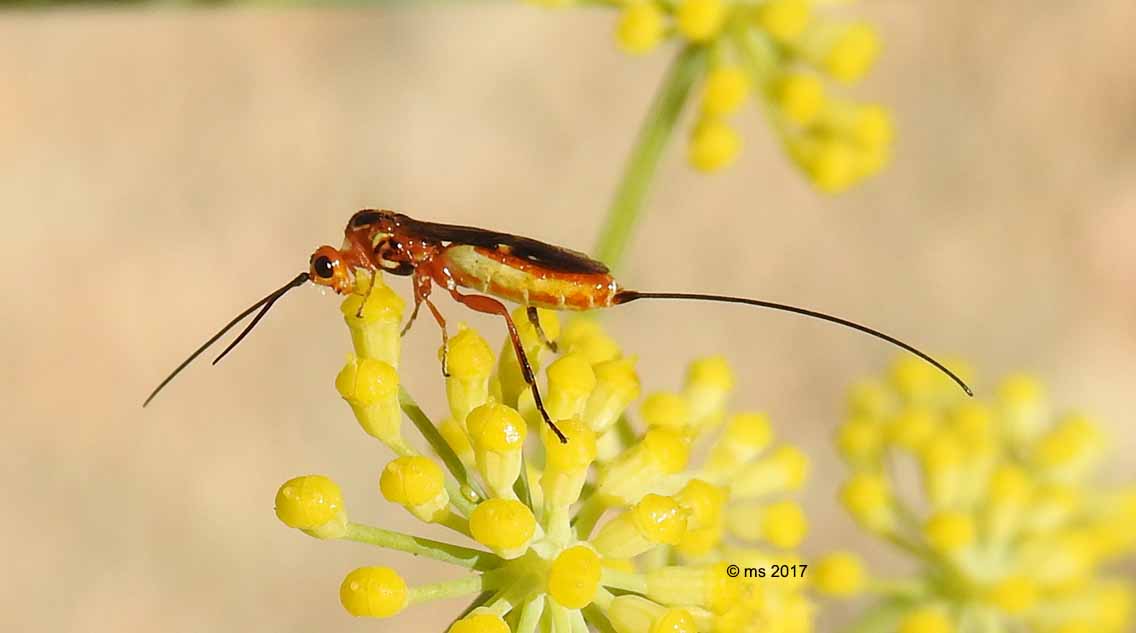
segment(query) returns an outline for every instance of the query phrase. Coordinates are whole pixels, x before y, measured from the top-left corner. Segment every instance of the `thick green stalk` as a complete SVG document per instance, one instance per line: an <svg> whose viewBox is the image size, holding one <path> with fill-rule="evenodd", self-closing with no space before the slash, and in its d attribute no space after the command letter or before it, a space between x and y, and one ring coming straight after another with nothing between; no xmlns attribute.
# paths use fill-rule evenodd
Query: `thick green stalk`
<svg viewBox="0 0 1136 633"><path fill-rule="evenodd" d="M693 84L703 72L706 58L705 50L702 46L688 45L674 59L657 92L648 114L641 127L635 144L625 166L623 175L615 194L594 252L595 256L614 270L620 263L636 224L643 211L647 195L667 143L672 136Z"/></svg>

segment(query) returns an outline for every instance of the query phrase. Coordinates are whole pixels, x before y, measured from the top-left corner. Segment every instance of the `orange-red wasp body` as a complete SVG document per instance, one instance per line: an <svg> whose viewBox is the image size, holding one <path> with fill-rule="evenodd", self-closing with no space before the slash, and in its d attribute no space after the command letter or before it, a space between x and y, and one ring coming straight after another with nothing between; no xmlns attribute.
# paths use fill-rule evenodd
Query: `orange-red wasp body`
<svg viewBox="0 0 1136 633"><path fill-rule="evenodd" d="M285 292L309 280L344 295L354 290L356 270L379 271L412 278L414 309L403 331L408 330L424 303L446 336L446 321L430 297L436 284L455 300L476 311L499 316L505 320L515 354L543 419L564 442L564 437L545 411L534 375L509 311L500 298L526 306L528 317L543 338L536 307L557 310L587 310L605 308L642 299L683 299L736 303L791 312L840 324L880 338L915 354L944 372L970 394L970 389L957 375L923 352L882 332L838 317L794 306L747 298L705 294L640 292L621 288L605 265L584 254L524 237L472 227L425 222L391 211L361 210L348 222L342 247L320 246L309 258L309 269L240 314L180 365L147 397L146 404L180 371L241 319L259 309L251 324L213 361L218 362L246 335Z"/></svg>

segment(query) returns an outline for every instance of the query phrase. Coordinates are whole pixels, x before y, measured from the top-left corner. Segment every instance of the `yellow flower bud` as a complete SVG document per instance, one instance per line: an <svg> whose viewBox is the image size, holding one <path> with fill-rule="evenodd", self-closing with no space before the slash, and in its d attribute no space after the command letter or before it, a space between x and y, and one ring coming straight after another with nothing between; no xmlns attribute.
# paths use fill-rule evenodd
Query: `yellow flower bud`
<svg viewBox="0 0 1136 633"><path fill-rule="evenodd" d="M661 474L676 474L685 468L689 457L689 448L680 436L664 429L651 429L644 435L639 445L645 454Z"/></svg>
<svg viewBox="0 0 1136 633"><path fill-rule="evenodd" d="M787 549L796 547L805 537L808 527L807 519L799 505L790 501L782 501L766 505L758 504L737 504L729 506L727 510L728 522L731 532L743 540L754 541L763 539L778 548Z"/></svg>
<svg viewBox="0 0 1136 633"><path fill-rule="evenodd" d="M728 497L727 491L723 488L711 484L699 479L692 479L673 497L688 513L688 528L701 528L716 524L721 518L722 510Z"/></svg>
<svg viewBox="0 0 1136 633"><path fill-rule="evenodd" d="M736 474L739 469L768 447L774 437L767 415L756 413L741 413L731 417L727 423L724 431L711 450L706 469L719 481L725 481Z"/></svg>
<svg viewBox="0 0 1136 633"><path fill-rule="evenodd" d="M598 551L606 557L617 558L630 558L639 555L658 544L675 545L680 541L686 530L687 524L687 514L673 498L648 493L634 506L603 526L592 542Z"/></svg>
<svg viewBox="0 0 1136 633"><path fill-rule="evenodd" d="M803 540L807 532L808 522L802 509L797 503L790 501L782 501L765 506L761 525L762 535L765 540L776 547L784 549L796 548Z"/></svg>
<svg viewBox="0 0 1136 633"><path fill-rule="evenodd" d="M451 414L456 421L464 421L471 410L486 403L489 398L489 382L494 366L494 356L489 344L474 330L466 327L462 323L457 334L449 339L447 349L447 363L450 376L446 379L446 388Z"/></svg>
<svg viewBox="0 0 1136 633"><path fill-rule="evenodd" d="M949 506L960 501L964 492L966 473L965 465L966 455L961 439L946 431L940 431L934 433L924 441L919 456L923 474L923 485L928 498L935 507Z"/></svg>
<svg viewBox="0 0 1136 633"><path fill-rule="evenodd" d="M727 8L723 0L679 0L675 13L676 26L685 37L696 42L706 41L716 36L724 23L727 16Z"/></svg>
<svg viewBox="0 0 1136 633"><path fill-rule="evenodd" d="M596 384L588 400L583 418L598 435L602 434L614 424L627 408L640 394L640 383L634 367L634 359L622 358L600 363L594 366Z"/></svg>
<svg viewBox="0 0 1136 633"><path fill-rule="evenodd" d="M392 569L385 567L364 567L353 570L346 576L340 587L340 599L344 608L352 615L384 618L395 615L403 610L407 603L408 590L405 581Z"/></svg>
<svg viewBox="0 0 1136 633"><path fill-rule="evenodd" d="M570 354L579 354L586 358L588 362L594 365L619 358L621 354L619 346L614 339L607 335L596 320L589 318L578 318L571 321L566 327L560 339L561 351Z"/></svg>
<svg viewBox="0 0 1136 633"><path fill-rule="evenodd" d="M688 367L683 394L687 400L691 419L690 425L698 433L703 433L717 427L723 419L727 399L734 386L735 380L733 370L723 356L712 356L695 360Z"/></svg>
<svg viewBox="0 0 1136 633"><path fill-rule="evenodd" d="M789 138L786 150L794 160L805 172L816 187L827 193L839 193L848 189L860 179L862 173L860 159L855 149L846 142L835 138L806 134Z"/></svg>
<svg viewBox="0 0 1136 633"><path fill-rule="evenodd" d="M707 116L720 117L731 114L737 110L745 99L749 90L749 79L743 70L736 66L718 66L709 72L705 81L702 103L702 110Z"/></svg>
<svg viewBox="0 0 1136 633"><path fill-rule="evenodd" d="M1007 377L998 388L998 410L1005 434L1012 443L1022 444L1035 438L1043 429L1047 419L1048 410L1044 388L1036 378L1025 374L1018 374Z"/></svg>
<svg viewBox="0 0 1136 633"><path fill-rule="evenodd" d="M509 625L498 615L491 613L479 613L475 612L462 618L454 623L449 630L449 633L512 633Z"/></svg>
<svg viewBox="0 0 1136 633"><path fill-rule="evenodd" d="M492 498L481 503L474 509L469 518L469 526L472 537L504 558L516 558L526 551L536 529L535 519L530 509L522 503L514 499Z"/></svg>
<svg viewBox="0 0 1136 633"><path fill-rule="evenodd" d="M621 49L632 54L642 54L653 50L663 38L665 25L664 20L665 16L662 10L652 0L636 0L631 2L623 9L618 22L616 32L616 39Z"/></svg>
<svg viewBox="0 0 1136 633"><path fill-rule="evenodd" d="M845 597L856 595L863 590L866 580L862 562L856 555L846 552L835 552L822 558L817 565L812 577L814 585L823 593L834 596Z"/></svg>
<svg viewBox="0 0 1136 633"><path fill-rule="evenodd" d="M987 495L991 502L995 504L1022 504L1027 500L1031 492L1031 481L1023 468L1007 463L999 466L991 476L988 488Z"/></svg>
<svg viewBox="0 0 1136 633"><path fill-rule="evenodd" d="M770 95L779 110L794 124L800 126L807 126L817 119L825 104L825 92L823 82L816 75L805 72L794 71L785 73L772 84Z"/></svg>
<svg viewBox="0 0 1136 633"><path fill-rule="evenodd" d="M994 421L992 409L985 403L969 401L959 405L950 417L950 423L951 429L956 437L965 438L964 448L971 454L978 454L994 448Z"/></svg>
<svg viewBox="0 0 1136 633"><path fill-rule="evenodd" d="M812 63L818 66L834 78L845 83L853 83L862 78L870 68L878 55L880 45L878 36L873 27L865 23L839 24L827 23L814 26L803 35L800 45L802 55Z"/></svg>
<svg viewBox="0 0 1136 633"><path fill-rule="evenodd" d="M851 417L861 416L865 418L877 421L891 414L897 405L894 393L878 380L861 381L851 388L848 395L848 412Z"/></svg>
<svg viewBox="0 0 1136 633"><path fill-rule="evenodd" d="M844 424L838 430L837 445L841 454L848 463L857 468L870 468L878 464L884 449L885 432L882 425L871 418L863 417L854 417Z"/></svg>
<svg viewBox="0 0 1136 633"><path fill-rule="evenodd" d="M784 43L789 43L798 37L809 23L811 15L810 0L769 0L759 5L754 14L754 18L757 24L775 38Z"/></svg>
<svg viewBox="0 0 1136 633"><path fill-rule="evenodd" d="M865 147L885 147L891 145L894 137L894 128L889 111L878 105L870 104L857 108L847 130L851 137Z"/></svg>
<svg viewBox="0 0 1136 633"><path fill-rule="evenodd" d="M741 590L739 582L729 576L726 571L727 563L723 562L707 567L679 566L662 567L647 572L647 586L645 596L663 605L686 606L699 606L717 613L723 613L737 601Z"/></svg>
<svg viewBox="0 0 1136 633"><path fill-rule="evenodd" d="M900 621L898 633L954 633L955 627L949 618L939 609L931 607L923 607L907 612Z"/></svg>
<svg viewBox="0 0 1136 633"><path fill-rule="evenodd" d="M724 529L724 520L720 518L714 524L698 528L688 528L680 541L675 547L675 551L690 559L701 559L707 556L721 543Z"/></svg>
<svg viewBox="0 0 1136 633"><path fill-rule="evenodd" d="M585 545L577 545L561 552L550 566L547 580L549 596L562 606L571 609L580 609L591 603L599 586L602 570L599 556Z"/></svg>
<svg viewBox="0 0 1136 633"><path fill-rule="evenodd" d="M695 633L699 630L693 617L687 610L679 608L672 608L665 611L657 618L650 628L649 633Z"/></svg>
<svg viewBox="0 0 1136 633"><path fill-rule="evenodd" d="M1100 451L1102 440L1096 423L1083 415L1072 415L1063 419L1048 432L1039 438L1033 449L1032 461L1052 475L1066 481L1080 478L1094 462Z"/></svg>
<svg viewBox="0 0 1136 633"><path fill-rule="evenodd" d="M1038 597L1037 587L1033 580L1024 576L1013 576L996 583L990 590L988 597L989 601L998 608L1008 614L1013 615L1020 614L1030 609L1036 604Z"/></svg>
<svg viewBox="0 0 1136 633"><path fill-rule="evenodd" d="M891 494L886 481L877 473L855 473L845 484L840 493L840 501L859 523L872 531L889 533L894 530L896 517L895 517Z"/></svg>
<svg viewBox="0 0 1136 633"><path fill-rule="evenodd" d="M915 452L920 450L942 423L928 407L912 406L899 413L893 420L888 428L888 436L890 441L899 447Z"/></svg>
<svg viewBox="0 0 1136 633"><path fill-rule="evenodd" d="M358 422L366 432L400 452L404 445L400 432L401 414L398 395L399 387L399 377L394 367L385 362L368 358L355 357L349 360L337 376L335 383L337 390L349 404Z"/></svg>
<svg viewBox="0 0 1136 633"><path fill-rule="evenodd" d="M691 422L687 404L685 400L677 394L664 392L660 392L647 397L641 406L640 411L643 418L649 427L660 427L682 433Z"/></svg>
<svg viewBox="0 0 1136 633"><path fill-rule="evenodd" d="M543 492L545 508L549 515L547 526L558 525L566 530L569 517L569 506L577 501L588 476L588 470L597 453L595 434L584 424L577 419L559 420L558 426L569 441L563 444L545 425L541 434L546 456L546 468L540 480L540 487Z"/></svg>
<svg viewBox="0 0 1136 633"><path fill-rule="evenodd" d="M527 431L526 423L517 411L505 405L494 403L488 403L472 410L466 421L478 468L485 478L488 486L495 496L510 497L514 495L512 488L519 474L523 459L523 446Z"/></svg>
<svg viewBox="0 0 1136 633"><path fill-rule="evenodd" d="M689 144L688 159L691 165L700 171L711 172L728 166L734 162L742 147L742 141L737 132L724 122L716 119L708 119L695 126L693 134Z"/></svg>
<svg viewBox="0 0 1136 633"><path fill-rule="evenodd" d="M780 447L769 456L747 466L730 482L731 497L746 499L773 493L797 490L802 486L807 476L809 468L808 458L798 449L792 446L786 445Z"/></svg>
<svg viewBox="0 0 1136 633"><path fill-rule="evenodd" d="M596 378L591 365L583 355L568 353L550 364L547 370L548 384L546 403L546 409L554 420L576 417L583 413L588 399L596 384Z"/></svg>
<svg viewBox="0 0 1136 633"><path fill-rule="evenodd" d="M689 611L679 608L668 609L640 596L630 594L616 597L611 603L606 613L614 628L621 633L695 633L699 630Z"/></svg>
<svg viewBox="0 0 1136 633"><path fill-rule="evenodd" d="M973 518L968 514L956 511L942 511L930 516L924 527L924 536L931 547L937 551L946 554L951 554L971 545L975 539L975 527Z"/></svg>
<svg viewBox="0 0 1136 633"><path fill-rule="evenodd" d="M636 502L647 492L669 494L679 486L670 487L674 481L666 476L680 473L686 466L689 456L689 447L681 435L662 428L655 428L648 431L638 443L622 453L601 472L597 482L598 491L610 505L628 505Z"/></svg>
<svg viewBox="0 0 1136 633"><path fill-rule="evenodd" d="M405 302L392 290L383 283L380 274L374 277L375 289L366 296L372 278L365 274L357 274L357 288L341 304L340 309L349 328L355 353L360 357L384 362L394 367L398 367L401 345L401 320ZM356 317L361 304L364 308L360 317Z"/></svg>
<svg viewBox="0 0 1136 633"><path fill-rule="evenodd" d="M444 476L440 467L431 459L421 456L404 456L396 459L387 464L380 477L380 490L387 500L404 506L421 520L429 522L437 521L446 516L449 497L444 487Z"/></svg>
<svg viewBox="0 0 1136 633"><path fill-rule="evenodd" d="M279 488L275 500L275 511L278 518L287 526L303 530L319 538L339 538L345 534L347 521L341 491L334 481L322 475L309 475L290 479Z"/></svg>

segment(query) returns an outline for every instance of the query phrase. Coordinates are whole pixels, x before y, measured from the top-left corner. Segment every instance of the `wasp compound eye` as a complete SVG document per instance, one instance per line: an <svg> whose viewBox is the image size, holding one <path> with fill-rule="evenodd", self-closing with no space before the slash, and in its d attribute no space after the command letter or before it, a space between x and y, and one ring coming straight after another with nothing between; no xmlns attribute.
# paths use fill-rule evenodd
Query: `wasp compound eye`
<svg viewBox="0 0 1136 633"><path fill-rule="evenodd" d="M320 256L313 261L312 265L313 271L319 278L328 279L332 278L334 271L333 265L330 259L326 256Z"/></svg>

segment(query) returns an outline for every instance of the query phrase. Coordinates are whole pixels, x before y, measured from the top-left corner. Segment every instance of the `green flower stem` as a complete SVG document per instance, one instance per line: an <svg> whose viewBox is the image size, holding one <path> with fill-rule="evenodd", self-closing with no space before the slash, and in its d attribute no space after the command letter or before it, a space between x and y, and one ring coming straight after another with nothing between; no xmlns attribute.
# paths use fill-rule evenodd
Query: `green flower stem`
<svg viewBox="0 0 1136 633"><path fill-rule="evenodd" d="M494 587L501 579L492 573L486 573L453 580L411 587L408 592L407 601L408 605L461 596L485 590Z"/></svg>
<svg viewBox="0 0 1136 633"><path fill-rule="evenodd" d="M646 593L647 587L647 581L644 575L637 573L630 573L607 568L602 570L601 585L608 587L642 594Z"/></svg>
<svg viewBox="0 0 1136 633"><path fill-rule="evenodd" d="M349 522L344 539L401 551L417 556L423 556L444 562L477 570L494 569L502 564L502 559L493 553L409 535L380 528Z"/></svg>
<svg viewBox="0 0 1136 633"><path fill-rule="evenodd" d="M577 538L583 540L588 539L595 525L602 516L606 510L606 505L594 494L585 500L576 515L572 527L575 529Z"/></svg>
<svg viewBox="0 0 1136 633"><path fill-rule="evenodd" d="M550 615L551 629L553 633L572 633L572 629L568 610L554 601L548 601L548 607Z"/></svg>
<svg viewBox="0 0 1136 633"><path fill-rule="evenodd" d="M545 608L546 601L544 595L541 594L533 597L522 609L516 629L516 633L536 633L538 625Z"/></svg>
<svg viewBox="0 0 1136 633"><path fill-rule="evenodd" d="M618 633L607 617L604 611L607 607L606 604L602 607L594 602L583 609L583 613L587 621L600 633ZM606 595L608 605L613 598L611 594L602 588L598 590Z"/></svg>
<svg viewBox="0 0 1136 633"><path fill-rule="evenodd" d="M692 87L704 70L706 57L704 47L689 44L678 55L672 63L639 130L638 137L626 164L622 178L615 194L594 252L595 256L614 270L618 267L635 226L643 210L645 199L667 143L672 135Z"/></svg>
<svg viewBox="0 0 1136 633"><path fill-rule="evenodd" d="M446 514L447 515L436 521L439 524L463 535L468 537L470 536L468 520L451 512Z"/></svg>
<svg viewBox="0 0 1136 633"><path fill-rule="evenodd" d="M480 498L485 498L485 493L471 476L468 470L439 432L436 427L405 388L400 386L399 402L402 409L458 482L446 479L446 488L452 504L467 518L477 504L467 496L467 491L471 491Z"/></svg>

